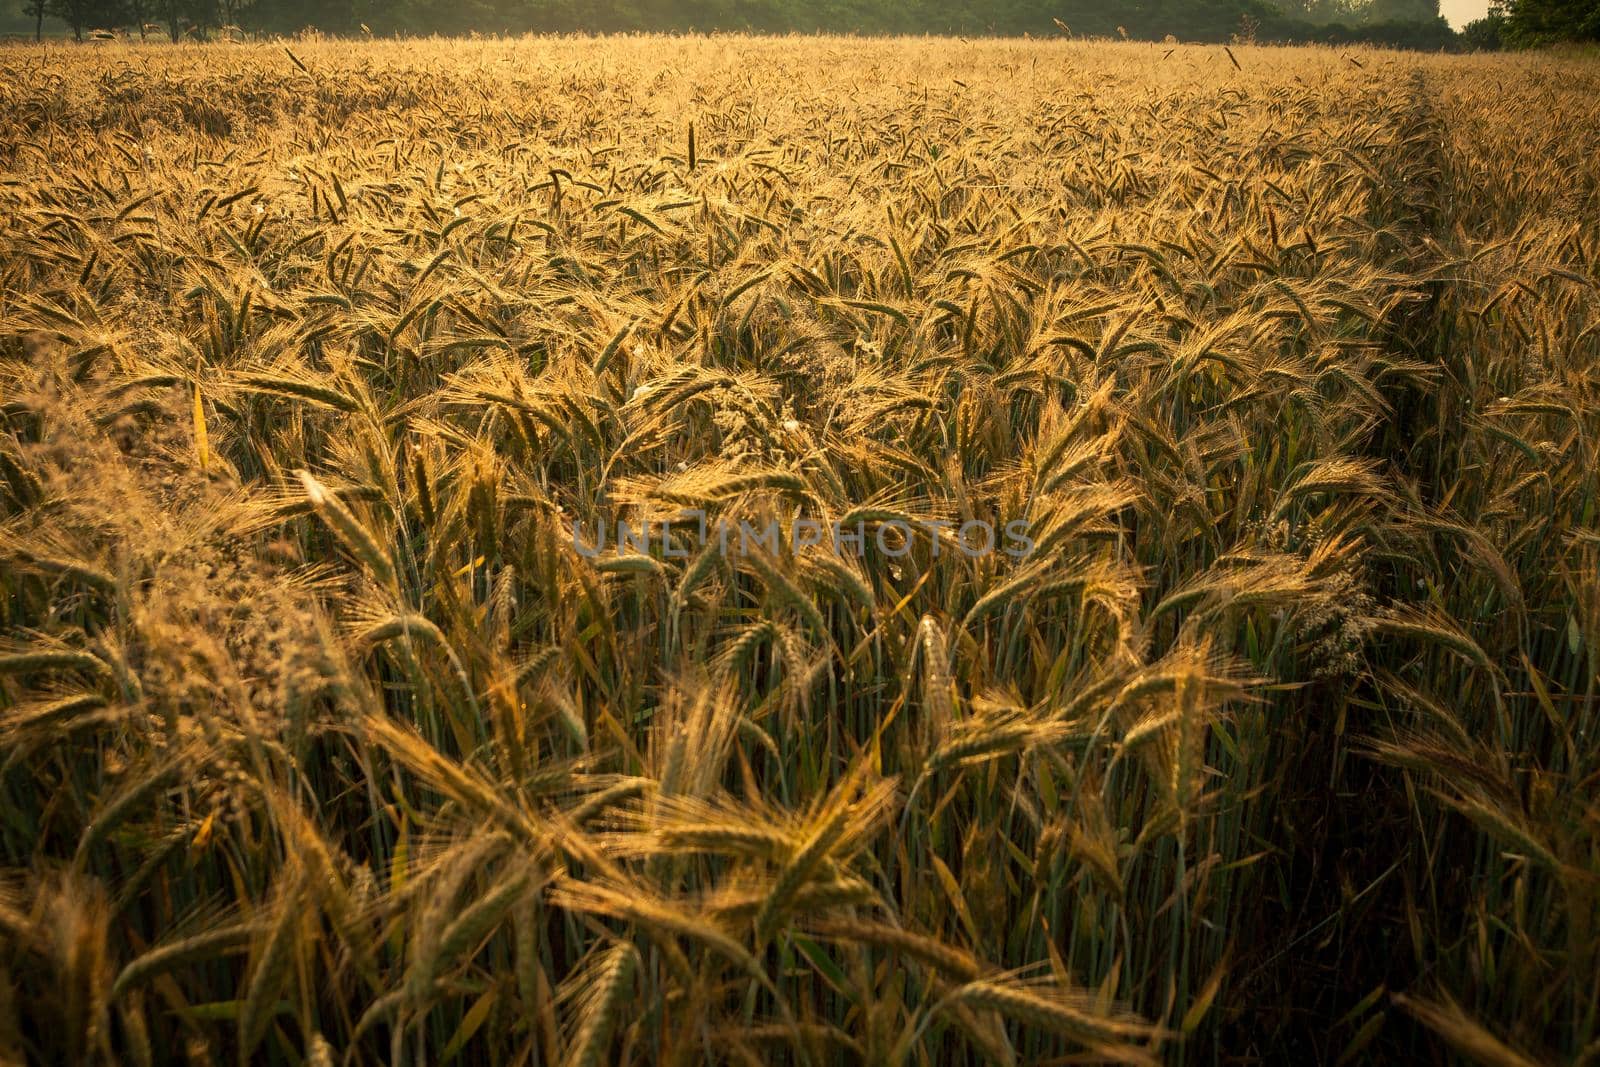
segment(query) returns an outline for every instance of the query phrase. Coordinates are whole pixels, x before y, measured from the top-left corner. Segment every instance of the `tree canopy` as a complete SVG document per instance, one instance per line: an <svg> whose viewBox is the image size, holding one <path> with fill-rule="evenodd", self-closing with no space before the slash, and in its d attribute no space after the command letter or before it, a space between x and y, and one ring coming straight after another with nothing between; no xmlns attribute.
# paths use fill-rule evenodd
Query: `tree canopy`
<svg viewBox="0 0 1600 1067"><path fill-rule="evenodd" d="M233 25L247 31L290 34L311 28L329 34L420 34L655 31L835 32L988 35L1072 35L1215 42L1249 39L1277 42L1348 42L1362 40L1404 47L1435 49L1453 46L1456 37L1440 16L1436 0L1138 0L661 0L23 0L18 9L36 32L47 17L59 20L80 38L92 30L126 28L141 33L202 36Z"/></svg>
<svg viewBox="0 0 1600 1067"><path fill-rule="evenodd" d="M1495 0L1486 17L1468 25L1462 34L1465 45L1475 49L1494 49L1504 47L1532 47L1571 42L1591 42L1600 40L1600 0Z"/></svg>

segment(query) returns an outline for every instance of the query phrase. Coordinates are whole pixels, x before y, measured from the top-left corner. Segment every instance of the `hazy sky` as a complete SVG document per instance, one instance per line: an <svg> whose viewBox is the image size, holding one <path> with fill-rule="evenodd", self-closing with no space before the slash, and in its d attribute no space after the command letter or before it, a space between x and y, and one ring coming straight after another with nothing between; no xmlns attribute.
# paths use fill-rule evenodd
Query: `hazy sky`
<svg viewBox="0 0 1600 1067"><path fill-rule="evenodd" d="M1487 12L1488 0L1441 0L1441 11L1453 26L1459 29L1471 20L1482 17Z"/></svg>

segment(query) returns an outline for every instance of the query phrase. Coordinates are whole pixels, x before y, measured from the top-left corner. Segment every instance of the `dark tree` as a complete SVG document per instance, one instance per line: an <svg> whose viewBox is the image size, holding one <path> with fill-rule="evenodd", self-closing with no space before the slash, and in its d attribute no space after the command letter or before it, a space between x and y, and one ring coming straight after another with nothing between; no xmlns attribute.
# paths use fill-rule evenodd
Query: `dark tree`
<svg viewBox="0 0 1600 1067"><path fill-rule="evenodd" d="M1512 0L1506 7L1504 36L1507 43L1522 47L1543 45L1568 41L1600 41L1600 0Z"/></svg>
<svg viewBox="0 0 1600 1067"><path fill-rule="evenodd" d="M217 8L213 0L153 0L152 10L166 26L170 39L175 43L188 33L201 33L217 24Z"/></svg>
<svg viewBox="0 0 1600 1067"><path fill-rule="evenodd" d="M75 39L81 41L85 30L118 26L127 23L127 8L118 0L43 0L43 13L62 19L72 31Z"/></svg>
<svg viewBox="0 0 1600 1067"><path fill-rule="evenodd" d="M153 0L125 0L126 14L133 24L141 41L146 39L146 26L154 13Z"/></svg>
<svg viewBox="0 0 1600 1067"><path fill-rule="evenodd" d="M35 42L42 41L43 22L47 12L47 0L26 0L22 6L22 13L34 21L35 35Z"/></svg>
<svg viewBox="0 0 1600 1067"><path fill-rule="evenodd" d="M1271 43L1368 41L1397 47L1436 49L1458 46L1458 38L1438 14L1438 0L15 0L41 36L45 16L60 16L80 39L88 29L136 26L159 22L173 41L228 25L268 34L290 34L311 28L332 35L656 31L710 31L985 34L1055 36L1063 25L1075 36L1227 43L1240 36ZM1600 0L1515 0L1519 15L1506 24L1531 42L1552 37L1549 25L1573 23L1572 9L1593 13Z"/></svg>
<svg viewBox="0 0 1600 1067"><path fill-rule="evenodd" d="M1364 11L1366 22L1430 22L1440 17L1440 9L1439 0L1371 0Z"/></svg>
<svg viewBox="0 0 1600 1067"><path fill-rule="evenodd" d="M1491 3L1486 16L1471 22L1462 31L1463 44L1470 49L1480 51L1497 51L1506 46L1506 15L1505 4L1499 0Z"/></svg>

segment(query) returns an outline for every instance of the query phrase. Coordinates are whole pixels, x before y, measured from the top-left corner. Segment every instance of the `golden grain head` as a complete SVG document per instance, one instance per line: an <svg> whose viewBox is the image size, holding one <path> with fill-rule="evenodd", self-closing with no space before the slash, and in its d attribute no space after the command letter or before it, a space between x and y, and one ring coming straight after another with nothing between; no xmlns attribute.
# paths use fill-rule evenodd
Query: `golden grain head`
<svg viewBox="0 0 1600 1067"><path fill-rule="evenodd" d="M1061 24L1048 40L682 37L458 40L0 47L0 1062L414 1064L1235 1062L1282 1048L1309 1062L1586 1062L1598 1047L1600 718L1600 70L1591 54L1415 55L1368 49L1175 46L1086 39Z"/></svg>

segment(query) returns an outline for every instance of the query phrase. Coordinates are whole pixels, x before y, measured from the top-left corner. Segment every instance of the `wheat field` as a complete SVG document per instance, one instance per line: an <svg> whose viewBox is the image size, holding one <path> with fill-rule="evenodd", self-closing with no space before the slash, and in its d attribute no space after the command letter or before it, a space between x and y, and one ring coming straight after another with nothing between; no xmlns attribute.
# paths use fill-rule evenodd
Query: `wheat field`
<svg viewBox="0 0 1600 1067"><path fill-rule="evenodd" d="M1467 56L1094 42L645 37L0 49L0 1064L533 1064L1600 1063L1600 64L1580 55ZM763 527L804 517L858 538L720 547L684 520ZM1021 522L1030 551L967 551L966 530ZM666 524L643 546L596 535L645 522Z"/></svg>

